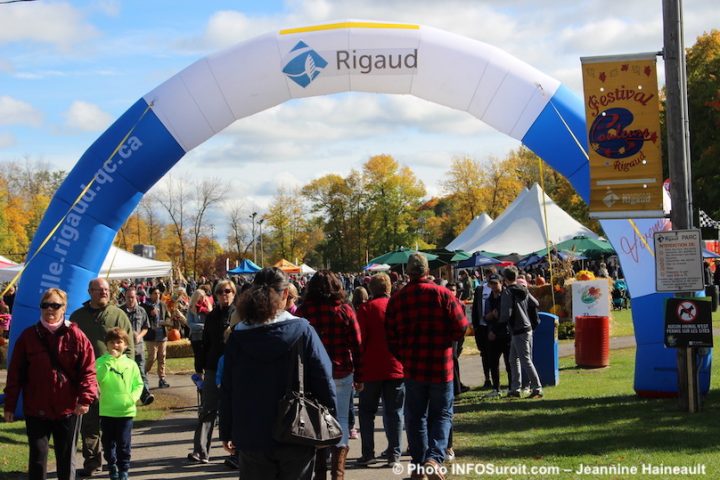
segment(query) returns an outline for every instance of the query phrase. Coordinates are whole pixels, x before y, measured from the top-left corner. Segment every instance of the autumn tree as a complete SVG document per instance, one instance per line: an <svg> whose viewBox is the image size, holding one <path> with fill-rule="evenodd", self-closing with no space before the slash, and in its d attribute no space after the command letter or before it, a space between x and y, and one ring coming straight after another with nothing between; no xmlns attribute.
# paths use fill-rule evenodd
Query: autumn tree
<svg viewBox="0 0 720 480"><path fill-rule="evenodd" d="M192 211L190 215L190 235L192 243L192 269L193 275L198 276L200 271L204 271L198 269L201 253L203 258L202 263L207 265L212 263L215 255L211 249L201 249L201 236L212 237L212 231L210 236L206 235L208 229L204 222L209 209L219 203L224 197L229 189L228 184L216 178L214 179L208 179L198 180L194 182L194 194L192 197ZM214 239L210 238L213 243Z"/></svg>
<svg viewBox="0 0 720 480"><path fill-rule="evenodd" d="M188 204L190 200L190 193L187 183L184 179L177 179L171 173L163 179L157 192L149 194L151 201L161 206L169 218L170 222L170 227L175 237L174 247L172 250L177 251L177 256L182 272L188 273L188 268L186 242L187 214Z"/></svg>
<svg viewBox="0 0 720 480"><path fill-rule="evenodd" d="M363 165L364 187L367 194L367 210L368 220L364 225L373 235L368 244L372 257L403 246L413 246L419 240L418 231L417 212L426 193L424 185L415 175L409 167L402 166L390 155L378 155L372 157Z"/></svg>
<svg viewBox="0 0 720 480"><path fill-rule="evenodd" d="M0 221L0 249L13 259L19 261L23 260L32 239L53 195L66 176L65 172L60 170L52 170L46 162L33 161L24 157L23 161L3 163L0 175L0 206L3 210L3 217Z"/></svg>
<svg viewBox="0 0 720 480"><path fill-rule="evenodd" d="M524 186L518 177L518 164L517 159L510 155L504 160L500 161L491 157L485 166L485 212L493 218L497 218L522 190Z"/></svg>
<svg viewBox="0 0 720 480"><path fill-rule="evenodd" d="M720 170L717 165L720 154L720 87L720 30L713 29L699 37L694 45L687 50L687 80L690 133L690 148L691 154L694 204L707 212L715 219L720 218Z"/></svg>
<svg viewBox="0 0 720 480"><path fill-rule="evenodd" d="M324 241L317 246L322 255L324 265L329 265L338 271L356 268L358 261L350 255L353 249L349 242L351 225L349 219L349 214L351 207L349 202L350 194L350 188L347 182L340 175L330 174L312 181L301 189L302 193L309 202L311 212L319 215L322 219L323 228L325 235Z"/></svg>
<svg viewBox="0 0 720 480"><path fill-rule="evenodd" d="M246 257L249 249L252 245L251 233L247 229L246 224L249 212L241 201L236 201L230 204L228 213L229 229L228 238L229 250L234 253L237 257Z"/></svg>
<svg viewBox="0 0 720 480"><path fill-rule="evenodd" d="M512 158L518 177L526 188L530 188L536 182L544 188L545 193L553 199L557 205L582 224L596 232L602 232L599 222L589 216L589 207L567 179L557 171L540 160L538 156L526 147L522 146L508 154L508 158Z"/></svg>
<svg viewBox="0 0 720 480"><path fill-rule="evenodd" d="M270 255L275 261L285 258L293 261L297 258L304 258L308 247L308 224L305 216L303 200L300 190L292 190L280 188L274 197L267 212L264 217L267 223L267 229L264 235L270 239Z"/></svg>
<svg viewBox="0 0 720 480"><path fill-rule="evenodd" d="M445 179L440 184L452 203L455 216L455 224L466 225L482 212L484 197L484 170L482 164L478 161L466 156L453 158L450 169L447 173Z"/></svg>

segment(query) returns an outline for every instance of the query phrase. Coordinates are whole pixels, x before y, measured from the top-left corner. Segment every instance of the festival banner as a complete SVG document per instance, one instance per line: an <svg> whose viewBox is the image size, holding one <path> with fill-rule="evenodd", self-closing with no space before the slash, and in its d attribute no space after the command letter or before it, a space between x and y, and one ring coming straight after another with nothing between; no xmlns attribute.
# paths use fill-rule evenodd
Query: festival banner
<svg viewBox="0 0 720 480"><path fill-rule="evenodd" d="M662 173L657 76L656 67L656 53L642 53L629 55L590 57L581 58L584 84L584 97L588 137L591 186L590 216L597 218L656 218L663 217Z"/></svg>

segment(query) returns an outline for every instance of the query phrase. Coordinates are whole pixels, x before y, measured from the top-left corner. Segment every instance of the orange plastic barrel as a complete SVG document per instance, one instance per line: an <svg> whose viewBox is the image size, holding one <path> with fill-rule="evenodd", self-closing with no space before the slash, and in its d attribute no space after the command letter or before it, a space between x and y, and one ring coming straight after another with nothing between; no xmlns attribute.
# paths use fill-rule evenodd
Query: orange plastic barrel
<svg viewBox="0 0 720 480"><path fill-rule="evenodd" d="M609 365L610 322L608 316L577 316L575 319L575 355L576 365L580 367L588 367L592 368L605 367Z"/></svg>

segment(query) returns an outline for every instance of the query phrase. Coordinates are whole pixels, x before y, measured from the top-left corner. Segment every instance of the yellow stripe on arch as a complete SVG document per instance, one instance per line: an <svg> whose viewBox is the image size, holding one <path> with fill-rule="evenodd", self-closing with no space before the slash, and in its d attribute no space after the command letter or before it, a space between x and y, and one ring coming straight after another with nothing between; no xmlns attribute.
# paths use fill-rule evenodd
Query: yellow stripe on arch
<svg viewBox="0 0 720 480"><path fill-rule="evenodd" d="M284 29L279 32L282 36L283 35L312 32L319 31L352 28L379 29L396 29L419 30L420 26L418 25L391 23L365 22L339 22L328 24Z"/></svg>

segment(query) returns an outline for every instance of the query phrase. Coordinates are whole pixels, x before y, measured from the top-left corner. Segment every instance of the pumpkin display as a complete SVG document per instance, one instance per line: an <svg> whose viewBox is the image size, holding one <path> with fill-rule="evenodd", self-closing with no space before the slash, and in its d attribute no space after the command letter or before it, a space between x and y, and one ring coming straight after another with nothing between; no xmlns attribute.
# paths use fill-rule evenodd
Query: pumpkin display
<svg viewBox="0 0 720 480"><path fill-rule="evenodd" d="M181 339L181 335L179 330L178 329L172 328L173 329L169 329L167 336L169 341L177 341Z"/></svg>
<svg viewBox="0 0 720 480"><path fill-rule="evenodd" d="M595 274L587 270L581 270L576 274L575 279L580 281L584 281L595 280Z"/></svg>

